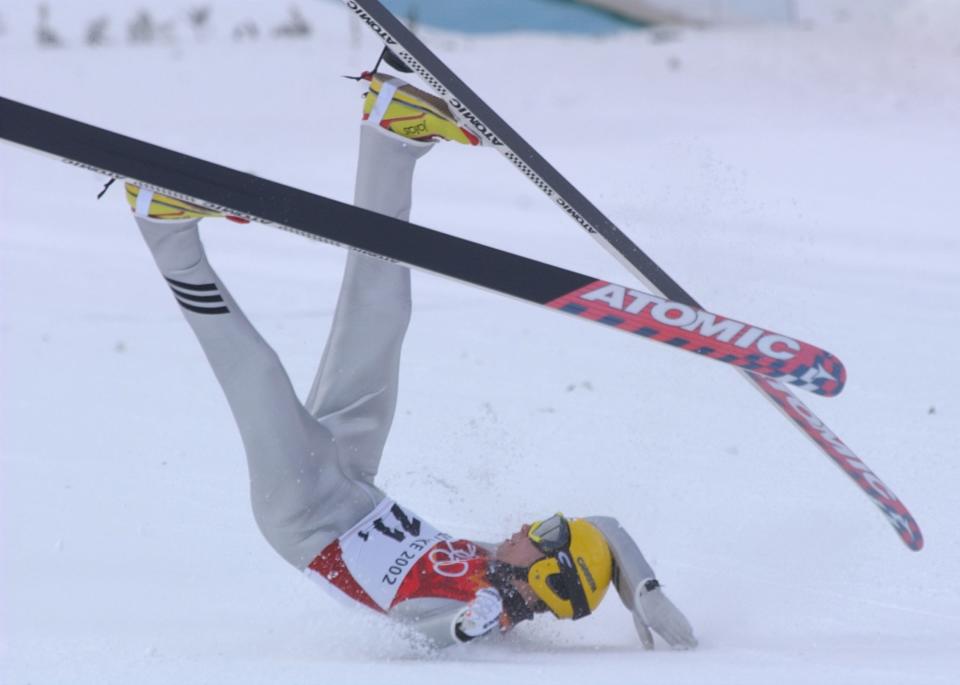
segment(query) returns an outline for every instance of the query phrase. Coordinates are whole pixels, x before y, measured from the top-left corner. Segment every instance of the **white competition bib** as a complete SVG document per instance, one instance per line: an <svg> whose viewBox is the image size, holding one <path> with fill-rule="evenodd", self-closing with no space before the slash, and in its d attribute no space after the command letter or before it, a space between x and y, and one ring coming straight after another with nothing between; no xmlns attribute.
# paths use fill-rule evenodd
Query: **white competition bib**
<svg viewBox="0 0 960 685"><path fill-rule="evenodd" d="M385 611L389 609L403 580L417 561L439 542L452 539L450 535L438 531L415 514L386 497L372 512L339 538L342 560L354 579L373 600Z"/></svg>

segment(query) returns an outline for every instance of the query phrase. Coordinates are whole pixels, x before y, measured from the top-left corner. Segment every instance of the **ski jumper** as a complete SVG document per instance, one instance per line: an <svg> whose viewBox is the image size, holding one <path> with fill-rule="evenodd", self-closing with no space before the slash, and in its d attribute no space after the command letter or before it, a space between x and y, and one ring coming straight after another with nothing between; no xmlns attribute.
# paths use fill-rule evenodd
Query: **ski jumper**
<svg viewBox="0 0 960 685"><path fill-rule="evenodd" d="M408 268L349 251L335 315L316 378L305 402L300 402L276 353L252 326L209 263L198 235L197 220L177 222L149 220L138 210L136 220L158 266L201 345L226 396L241 435L248 463L252 506L257 525L271 546L293 566L329 583L348 598L409 622L441 645L458 641L453 623L482 587L488 552L482 546L447 535L385 496L374 482L395 409L401 347L411 312L410 276ZM403 220L409 219L414 164L433 144L410 141L368 125L362 127L354 204Z"/></svg>
<svg viewBox="0 0 960 685"><path fill-rule="evenodd" d="M134 212L142 235L222 387L238 427L246 453L254 518L267 541L290 564L332 589L334 593L409 624L441 647L509 628L524 616L517 603L524 603L515 589L496 578L491 550L483 544L450 536L384 494L374 482L396 405L401 346L411 315L410 275L408 268L353 251L349 252L333 322L315 380L305 402L300 402L276 353L253 327L207 260L198 232L198 220L176 221L147 219L152 194L140 191ZM361 129L355 205L407 221L409 216L415 163L433 145L404 138L366 124ZM650 619L637 608L656 600L661 615L677 616L678 635L693 637L684 618L648 584L655 575L634 541L612 517L588 517L606 538L618 570L614 575L619 594L640 628Z"/></svg>

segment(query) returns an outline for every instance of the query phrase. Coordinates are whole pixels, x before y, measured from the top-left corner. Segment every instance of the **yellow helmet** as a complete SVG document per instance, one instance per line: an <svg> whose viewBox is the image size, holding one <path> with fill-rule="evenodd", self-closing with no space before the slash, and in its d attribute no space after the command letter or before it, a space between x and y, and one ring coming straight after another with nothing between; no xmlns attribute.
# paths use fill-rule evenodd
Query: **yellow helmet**
<svg viewBox="0 0 960 685"><path fill-rule="evenodd" d="M601 602L611 581L613 568L612 556L605 538L595 526L582 519L567 519L559 513L548 519L533 523L528 534L531 541L548 556L530 565L527 581L535 593L558 618L576 620L590 614Z"/></svg>

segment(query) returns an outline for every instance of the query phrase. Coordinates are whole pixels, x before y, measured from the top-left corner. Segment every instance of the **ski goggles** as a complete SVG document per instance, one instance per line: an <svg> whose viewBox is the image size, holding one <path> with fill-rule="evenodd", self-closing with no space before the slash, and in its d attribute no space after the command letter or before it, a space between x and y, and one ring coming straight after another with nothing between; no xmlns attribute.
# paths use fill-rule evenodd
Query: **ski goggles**
<svg viewBox="0 0 960 685"><path fill-rule="evenodd" d="M559 551L569 546L571 537L569 523L560 512L542 521L536 521L532 523L527 535L533 544L543 553L549 555L554 555Z"/></svg>

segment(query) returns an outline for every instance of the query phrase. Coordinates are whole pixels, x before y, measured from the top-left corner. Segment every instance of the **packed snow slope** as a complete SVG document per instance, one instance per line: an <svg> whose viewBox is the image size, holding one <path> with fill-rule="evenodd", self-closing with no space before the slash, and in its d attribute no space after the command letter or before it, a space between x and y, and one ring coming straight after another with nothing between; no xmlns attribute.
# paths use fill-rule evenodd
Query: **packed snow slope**
<svg viewBox="0 0 960 685"><path fill-rule="evenodd" d="M695 653L642 652L628 615L612 595L595 616L573 624L542 617L503 640L435 654L376 616L339 605L284 563L260 538L250 513L242 446L215 380L133 225L119 187L96 202L102 178L0 143L0 508L0 680L5 684L455 682L469 678L500 683L948 683L960 673L960 489L957 339L960 334L960 194L960 47L951 3L930 2L875 20L785 28L633 33L602 40L518 35L476 38L424 31L422 38L673 276L711 309L824 345L847 363L850 383L838 399L803 398L909 506L926 534L926 549L910 553L861 491L735 373L717 364L428 275L415 275L415 313L405 352L398 416L381 469L381 486L432 522L457 534L497 540L528 520L554 512L615 515L632 532L702 640ZM276 3L218 3L208 29L194 33L182 21L187 4L172 3L158 18L181 21L152 44L129 46L117 27L134 15L124 4L60 2L50 11L66 47L41 49L33 44L34 5L4 6L0 39L0 94L337 199L351 200L362 86L339 77L370 67L380 48L335 2L302 7L313 32L298 41L271 36L233 40L227 15L258 11L265 27L288 20ZM494 152L441 144L419 164L413 217L419 223L619 282L633 282L618 264ZM330 321L345 252L267 228L209 220L202 229L211 259L246 311L282 356L299 391L308 390ZM81 44L86 23L102 11L114 18L112 38L98 49Z"/></svg>

